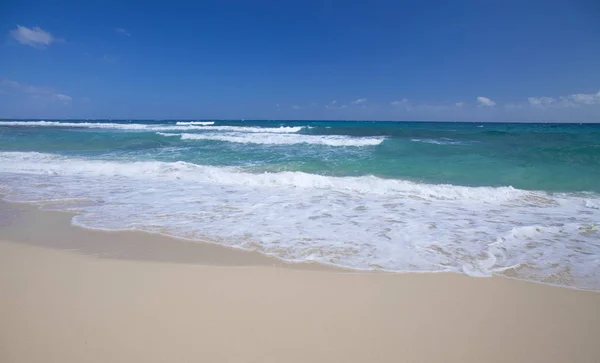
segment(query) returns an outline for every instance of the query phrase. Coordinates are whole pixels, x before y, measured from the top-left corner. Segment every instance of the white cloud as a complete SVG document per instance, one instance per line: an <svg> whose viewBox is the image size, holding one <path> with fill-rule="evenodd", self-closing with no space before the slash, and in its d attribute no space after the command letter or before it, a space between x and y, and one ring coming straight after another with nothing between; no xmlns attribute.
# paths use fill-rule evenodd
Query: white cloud
<svg viewBox="0 0 600 363"><path fill-rule="evenodd" d="M549 106L555 103L557 101L553 98L549 97L529 97L528 100L529 104L536 107L544 107Z"/></svg>
<svg viewBox="0 0 600 363"><path fill-rule="evenodd" d="M118 27L113 30L117 33L120 34L130 37L131 37L131 35L126 29L119 27Z"/></svg>
<svg viewBox="0 0 600 363"><path fill-rule="evenodd" d="M583 104L587 105L600 104L600 91L594 94L575 94L567 96L569 98L576 103Z"/></svg>
<svg viewBox="0 0 600 363"><path fill-rule="evenodd" d="M72 101L72 97L71 97L67 95L61 94L54 94L55 97L61 101L67 103L71 101Z"/></svg>
<svg viewBox="0 0 600 363"><path fill-rule="evenodd" d="M359 98L352 102L352 103L357 105L359 104L363 104L368 100L365 98Z"/></svg>
<svg viewBox="0 0 600 363"><path fill-rule="evenodd" d="M32 47L40 49L44 49L51 45L52 43L65 41L64 40L56 38L50 33L38 27L29 28L21 25L17 25L15 29L11 30L9 34L14 39L21 44L28 45Z"/></svg>
<svg viewBox="0 0 600 363"><path fill-rule="evenodd" d="M302 107L297 105L292 105L292 109L297 110L303 109L302 108Z"/></svg>
<svg viewBox="0 0 600 363"><path fill-rule="evenodd" d="M457 108L461 108L464 107L465 103L463 102L456 102L455 105Z"/></svg>
<svg viewBox="0 0 600 363"><path fill-rule="evenodd" d="M478 97L477 98L477 102L478 102L480 106L491 107L495 106L496 104L494 101L489 98L481 96L480 96Z"/></svg>
<svg viewBox="0 0 600 363"><path fill-rule="evenodd" d="M583 105L600 105L600 90L598 93L584 94L582 93L556 97L529 97L528 102L530 106L541 109L548 108L566 108L579 107Z"/></svg>
<svg viewBox="0 0 600 363"><path fill-rule="evenodd" d="M335 105L337 102L337 100L332 100L331 103L333 105Z"/></svg>

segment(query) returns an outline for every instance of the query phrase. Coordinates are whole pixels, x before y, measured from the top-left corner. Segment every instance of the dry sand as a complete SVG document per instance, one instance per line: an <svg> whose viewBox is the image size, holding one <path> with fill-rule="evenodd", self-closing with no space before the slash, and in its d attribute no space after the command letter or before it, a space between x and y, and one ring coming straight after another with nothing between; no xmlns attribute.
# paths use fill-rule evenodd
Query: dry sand
<svg viewBox="0 0 600 363"><path fill-rule="evenodd" d="M69 214L39 211L28 206L0 202L0 362L338 362L600 362L600 294L554 287L500 278L471 278L456 274L416 274L352 273L311 265L288 265L259 254L233 250L214 245L193 243L138 232L99 232L69 226Z"/></svg>

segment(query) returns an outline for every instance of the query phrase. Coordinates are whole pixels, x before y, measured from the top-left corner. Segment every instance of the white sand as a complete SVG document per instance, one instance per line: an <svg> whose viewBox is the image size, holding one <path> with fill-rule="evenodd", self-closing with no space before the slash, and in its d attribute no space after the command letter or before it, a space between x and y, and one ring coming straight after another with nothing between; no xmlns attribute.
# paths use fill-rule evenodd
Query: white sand
<svg viewBox="0 0 600 363"><path fill-rule="evenodd" d="M133 261L113 251L115 258L100 258L33 245L56 240L57 236L77 236L82 244L130 245L127 254L143 248L146 240L155 249L157 244L176 245L183 242L140 233L110 233L84 230L66 225L69 215L29 211L10 214L1 210L0 239L10 236L12 241L0 241L0 362L308 362L600 362L600 294L566 289L500 278L472 278L455 274L356 274L327 269L290 268L261 256L212 246L207 249L199 246L203 261L224 259L230 261L217 264L177 263L175 256L162 263L140 251L143 261Z"/></svg>

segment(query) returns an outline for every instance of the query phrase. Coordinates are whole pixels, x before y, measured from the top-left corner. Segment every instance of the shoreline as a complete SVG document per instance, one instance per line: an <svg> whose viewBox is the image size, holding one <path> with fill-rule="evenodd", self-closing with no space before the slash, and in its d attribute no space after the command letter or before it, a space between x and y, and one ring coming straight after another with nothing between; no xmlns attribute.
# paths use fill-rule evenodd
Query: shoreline
<svg viewBox="0 0 600 363"><path fill-rule="evenodd" d="M43 210L43 203L27 202L15 202L2 199L6 196L0 194L0 216L18 213L18 218L11 220L33 225L25 229L20 225L6 225L0 219L0 240L10 240L42 247L74 252L88 256L121 260L148 262L162 262L216 266L235 266L239 267L262 266L272 266L295 269L324 271L353 274L380 274L403 275L438 274L451 274L478 279L505 279L563 289L596 293L600 294L600 290L589 289L531 280L505 275L494 275L487 277L475 277L456 271L398 271L354 269L312 261L288 261L257 251L252 251L208 241L193 240L142 230L109 230L76 225L70 220L79 213L65 211ZM45 234L41 235L35 232L47 231L50 225L53 235Z"/></svg>
<svg viewBox="0 0 600 363"><path fill-rule="evenodd" d="M110 230L86 227L72 224L71 219L79 214L74 212L47 210L43 210L43 203L27 202L15 202L2 199L6 196L0 194L0 216L15 213L21 215L16 220L35 225L27 229L28 233L24 234L25 229L18 225L5 226L0 219L0 238L53 249L72 251L89 256L134 261L148 261L217 266L272 266L295 269L325 271L353 274L381 274L404 275L439 274L452 274L479 279L505 279L563 289L596 293L600 294L600 290L589 289L546 282L529 280L507 275L494 275L487 277L475 277L456 271L398 271L354 269L312 261L288 261L257 251L252 251L208 241L192 240L158 233L139 230ZM51 224L54 236L36 234L36 231L46 231ZM116 238L120 243L113 243Z"/></svg>
<svg viewBox="0 0 600 363"><path fill-rule="evenodd" d="M13 202L0 199L0 223L0 239L13 241L41 247L66 251L71 251L88 256L121 260L155 262L166 262L182 264L195 264L207 266L274 266L298 269L330 270L340 272L353 272L353 270L324 265L314 262L289 262L255 251L250 251L210 242L193 241L152 232L128 230L116 231L89 228L71 224L71 220L77 213L62 211L43 210L41 205L25 202Z"/></svg>
<svg viewBox="0 0 600 363"><path fill-rule="evenodd" d="M456 273L401 273L353 272L315 264L287 263L261 254L208 243L197 243L141 232L106 232L71 226L69 213L43 211L32 205L0 201L0 362L155 362L170 361L351 362L545 362L597 362L600 358L600 346L595 342L600 334L600 294L499 277L475 278Z"/></svg>

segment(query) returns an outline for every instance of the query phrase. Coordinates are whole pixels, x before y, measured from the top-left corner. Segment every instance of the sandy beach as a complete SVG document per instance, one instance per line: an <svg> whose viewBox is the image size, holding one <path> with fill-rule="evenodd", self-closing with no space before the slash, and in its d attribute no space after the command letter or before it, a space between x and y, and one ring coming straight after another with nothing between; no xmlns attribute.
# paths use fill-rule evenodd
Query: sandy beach
<svg viewBox="0 0 600 363"><path fill-rule="evenodd" d="M22 362L440 362L600 362L600 294L501 278L474 278L450 273L420 274L355 273L309 264L287 264L256 253L233 250L215 245L188 242L139 232L111 232L93 231L71 226L69 213L43 212L31 206L1 202L0 210L0 362Z"/></svg>

